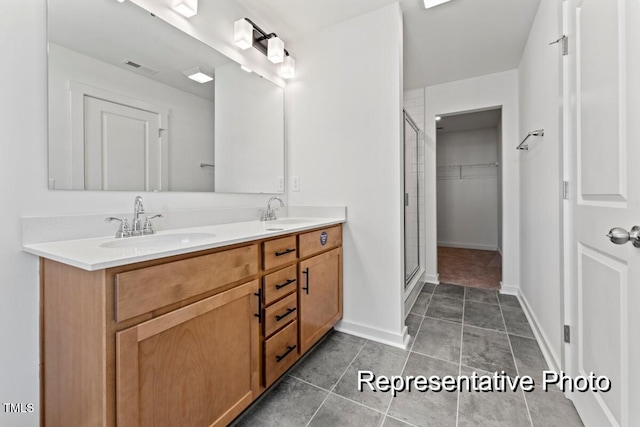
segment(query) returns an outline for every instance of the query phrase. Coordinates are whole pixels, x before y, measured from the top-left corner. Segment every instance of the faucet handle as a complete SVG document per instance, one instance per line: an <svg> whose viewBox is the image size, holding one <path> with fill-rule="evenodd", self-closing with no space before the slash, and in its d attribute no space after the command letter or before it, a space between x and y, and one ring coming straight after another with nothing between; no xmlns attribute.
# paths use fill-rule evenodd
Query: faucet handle
<svg viewBox="0 0 640 427"><path fill-rule="evenodd" d="M104 219L106 220L104 221L108 223L115 220L120 222L120 226L116 233L116 238L130 237L131 235L131 231L129 223L127 218L122 218L122 219L115 217L108 217Z"/></svg>
<svg viewBox="0 0 640 427"><path fill-rule="evenodd" d="M142 234L147 235L156 233L156 231L152 223L151 222L152 219L159 218L163 218L163 214L157 214L155 215L146 217L142 232Z"/></svg>

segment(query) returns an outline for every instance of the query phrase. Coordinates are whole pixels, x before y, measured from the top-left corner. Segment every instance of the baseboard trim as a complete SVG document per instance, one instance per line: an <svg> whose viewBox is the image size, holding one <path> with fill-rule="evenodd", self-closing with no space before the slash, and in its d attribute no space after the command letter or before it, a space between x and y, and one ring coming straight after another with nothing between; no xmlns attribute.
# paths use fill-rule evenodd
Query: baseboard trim
<svg viewBox="0 0 640 427"><path fill-rule="evenodd" d="M437 285L440 284L439 279L439 274L432 275L428 274L425 273L424 278L424 280L425 282Z"/></svg>
<svg viewBox="0 0 640 427"><path fill-rule="evenodd" d="M551 370L556 372L560 372L561 366L560 359L551 346L550 342L540 327L536 317L531 308L524 294L519 290L517 297L530 324L535 337L540 346L544 358Z"/></svg>
<svg viewBox="0 0 640 427"><path fill-rule="evenodd" d="M405 304L404 302L405 312L404 316L406 320L406 318L410 312L418 298L424 286L424 280L418 280L411 288L407 295L405 292Z"/></svg>
<svg viewBox="0 0 640 427"><path fill-rule="evenodd" d="M503 254L502 250L498 245L497 250L502 257L503 255Z"/></svg>
<svg viewBox="0 0 640 427"><path fill-rule="evenodd" d="M463 243L449 242L438 242L437 245L441 247L459 248L464 249L489 250L492 251L497 251L498 249L496 245L472 244Z"/></svg>
<svg viewBox="0 0 640 427"><path fill-rule="evenodd" d="M397 334L389 331L382 330L353 322L342 320L333 328L337 331L360 337L366 339L406 350L408 348L409 338L408 329L405 325L401 334Z"/></svg>
<svg viewBox="0 0 640 427"><path fill-rule="evenodd" d="M517 296L519 295L519 286L515 286L507 285L502 282L500 282L501 287L500 292L501 294Z"/></svg>

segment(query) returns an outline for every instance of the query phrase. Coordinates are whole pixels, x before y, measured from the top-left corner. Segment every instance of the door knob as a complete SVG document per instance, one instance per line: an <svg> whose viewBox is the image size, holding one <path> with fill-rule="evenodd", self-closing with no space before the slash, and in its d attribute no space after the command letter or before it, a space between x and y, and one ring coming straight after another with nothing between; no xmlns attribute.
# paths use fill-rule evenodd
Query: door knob
<svg viewBox="0 0 640 427"><path fill-rule="evenodd" d="M634 247L640 248L640 226L633 226L629 232L622 228L616 227L610 230L607 236L610 240L612 242L615 244L621 245L631 241Z"/></svg>

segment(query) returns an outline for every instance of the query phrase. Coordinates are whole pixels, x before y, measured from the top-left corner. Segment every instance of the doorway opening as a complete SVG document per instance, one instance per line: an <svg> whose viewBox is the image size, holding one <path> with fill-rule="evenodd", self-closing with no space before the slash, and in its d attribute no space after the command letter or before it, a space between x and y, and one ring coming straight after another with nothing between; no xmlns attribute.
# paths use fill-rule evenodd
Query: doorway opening
<svg viewBox="0 0 640 427"><path fill-rule="evenodd" d="M443 283L497 290L501 288L502 274L502 194L501 182L502 172L500 163L502 139L501 107L478 111L449 114L436 117L436 155L438 266L439 281Z"/></svg>

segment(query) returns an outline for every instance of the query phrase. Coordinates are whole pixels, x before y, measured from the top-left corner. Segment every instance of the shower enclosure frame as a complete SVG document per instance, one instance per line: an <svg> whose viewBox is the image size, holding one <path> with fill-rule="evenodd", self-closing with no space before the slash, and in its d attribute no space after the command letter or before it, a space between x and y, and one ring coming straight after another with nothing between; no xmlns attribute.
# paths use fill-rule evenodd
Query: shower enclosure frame
<svg viewBox="0 0 640 427"><path fill-rule="evenodd" d="M419 157L420 129L404 108L403 110L404 123L403 128L403 167L404 215L404 244L405 290L407 288L420 270L420 215L419 196L421 187L420 182L420 175L418 169ZM412 171L412 175L415 174L415 221L407 221L409 204L411 198L408 191L408 170L415 164L415 171ZM415 222L415 239L415 247L408 248L410 239L408 239L409 226L411 226ZM415 147L408 147L407 124L415 134ZM407 164L407 156L410 149L413 153L413 164ZM409 257L409 251L415 251L415 256ZM415 263L410 262L415 259Z"/></svg>

